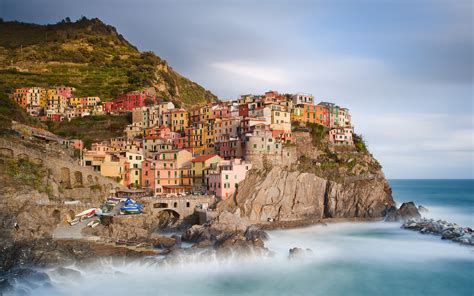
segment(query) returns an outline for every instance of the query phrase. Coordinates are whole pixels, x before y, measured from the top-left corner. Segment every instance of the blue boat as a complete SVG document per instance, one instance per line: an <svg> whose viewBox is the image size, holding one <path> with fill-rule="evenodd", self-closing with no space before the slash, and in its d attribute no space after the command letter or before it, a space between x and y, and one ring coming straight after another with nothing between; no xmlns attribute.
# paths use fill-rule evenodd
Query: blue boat
<svg viewBox="0 0 474 296"><path fill-rule="evenodd" d="M139 214L144 207L144 205L136 202L136 201L129 199L131 198L126 198L128 199L124 202L124 206L120 208L120 211L125 214Z"/></svg>

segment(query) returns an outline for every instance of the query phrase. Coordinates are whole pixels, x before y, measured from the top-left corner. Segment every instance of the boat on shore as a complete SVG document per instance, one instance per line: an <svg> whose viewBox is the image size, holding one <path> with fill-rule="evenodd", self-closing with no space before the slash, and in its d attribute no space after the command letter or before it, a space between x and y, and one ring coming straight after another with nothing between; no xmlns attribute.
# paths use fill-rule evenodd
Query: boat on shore
<svg viewBox="0 0 474 296"><path fill-rule="evenodd" d="M87 225L89 227L94 228L100 224L100 221L98 220L92 220L94 221L90 221Z"/></svg>
<svg viewBox="0 0 474 296"><path fill-rule="evenodd" d="M77 217L72 220L68 222L71 226L78 224L81 220L79 217Z"/></svg>
<svg viewBox="0 0 474 296"><path fill-rule="evenodd" d="M132 214L140 214L142 210L144 207L144 205L136 202L136 201L133 200L128 198L124 203L124 206L120 208L120 213L123 214L131 215Z"/></svg>

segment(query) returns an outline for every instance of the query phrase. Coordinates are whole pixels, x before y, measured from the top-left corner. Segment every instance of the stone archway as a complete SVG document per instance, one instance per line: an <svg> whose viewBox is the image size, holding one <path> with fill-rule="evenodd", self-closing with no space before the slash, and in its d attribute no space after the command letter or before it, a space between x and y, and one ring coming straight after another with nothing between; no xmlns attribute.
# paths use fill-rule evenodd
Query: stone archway
<svg viewBox="0 0 474 296"><path fill-rule="evenodd" d="M8 148L0 148L0 157L6 157L13 158L14 156L13 150Z"/></svg>
<svg viewBox="0 0 474 296"><path fill-rule="evenodd" d="M54 218L54 223L56 223L56 224L61 222L61 214L60 210L56 209L54 211L53 209L52 216L53 220Z"/></svg>
<svg viewBox="0 0 474 296"><path fill-rule="evenodd" d="M81 172L79 171L75 171L74 174L74 187L83 187L83 177Z"/></svg>
<svg viewBox="0 0 474 296"><path fill-rule="evenodd" d="M70 172L69 168L63 167L61 169L61 182L60 180L61 185L65 188L71 188Z"/></svg>
<svg viewBox="0 0 474 296"><path fill-rule="evenodd" d="M171 226L177 222L180 218L180 217L179 213L174 210L169 209L165 209L157 213L156 217L158 218L159 223L159 228L165 228Z"/></svg>

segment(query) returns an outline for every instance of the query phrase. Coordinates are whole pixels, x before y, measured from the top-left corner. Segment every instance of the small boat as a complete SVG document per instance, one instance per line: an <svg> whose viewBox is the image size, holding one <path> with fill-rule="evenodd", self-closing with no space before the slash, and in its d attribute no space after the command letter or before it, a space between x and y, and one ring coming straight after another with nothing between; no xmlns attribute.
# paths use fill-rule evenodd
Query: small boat
<svg viewBox="0 0 474 296"><path fill-rule="evenodd" d="M72 226L77 224L82 220L78 217L75 218L68 223Z"/></svg>
<svg viewBox="0 0 474 296"><path fill-rule="evenodd" d="M93 228L99 225L100 223L100 221L99 220L95 220L90 222L86 225L89 227Z"/></svg>
<svg viewBox="0 0 474 296"><path fill-rule="evenodd" d="M85 210L77 214L76 213L76 217L84 216L84 215L88 214L93 211L95 212L95 208L91 208L86 210Z"/></svg>
<svg viewBox="0 0 474 296"><path fill-rule="evenodd" d="M121 214L129 214L127 215L134 214L140 214L141 212L141 210L136 208L125 207L120 209Z"/></svg>
<svg viewBox="0 0 474 296"><path fill-rule="evenodd" d="M83 220L91 218L95 215L96 212L94 208L93 210L84 215L81 216L82 221Z"/></svg>
<svg viewBox="0 0 474 296"><path fill-rule="evenodd" d="M123 214L140 214L141 212L144 207L144 205L136 202L136 201L129 199L128 199L124 202L124 206L120 208L120 212Z"/></svg>

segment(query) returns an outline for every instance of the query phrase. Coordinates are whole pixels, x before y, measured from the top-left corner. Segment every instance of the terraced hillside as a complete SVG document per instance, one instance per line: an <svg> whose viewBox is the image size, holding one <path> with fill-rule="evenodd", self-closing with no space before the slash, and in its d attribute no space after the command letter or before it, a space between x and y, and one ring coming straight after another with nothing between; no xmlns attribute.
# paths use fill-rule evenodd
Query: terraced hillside
<svg viewBox="0 0 474 296"><path fill-rule="evenodd" d="M141 52L127 41L114 27L105 24L98 19L91 19L83 18L74 23L66 20L53 25L41 25L16 22L0 22L0 97L4 97L11 93L14 88L24 86L39 86L70 85L77 89L76 95L81 96L97 95L106 101L123 92L151 86L155 87L160 98L164 100L171 100L181 106L190 107L208 102L218 100L216 96L202 87L177 73L166 62L151 52Z"/></svg>

